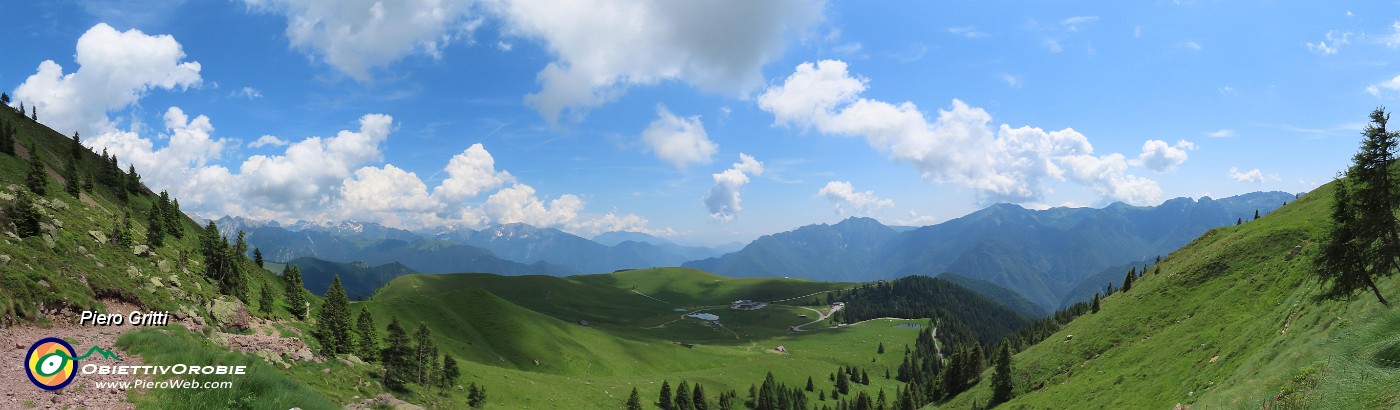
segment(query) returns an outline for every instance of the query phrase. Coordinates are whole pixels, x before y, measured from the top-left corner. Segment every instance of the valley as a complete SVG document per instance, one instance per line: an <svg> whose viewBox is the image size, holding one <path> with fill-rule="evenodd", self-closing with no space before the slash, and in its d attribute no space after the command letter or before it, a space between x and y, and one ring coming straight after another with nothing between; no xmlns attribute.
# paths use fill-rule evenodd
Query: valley
<svg viewBox="0 0 1400 410"><path fill-rule="evenodd" d="M627 410L1400 409L1400 239L1400 136L1385 106L1400 98L1395 58L1400 30L1394 7L1375 4L1166 2L1095 5L826 1L402 1L238 0L230 2L0 2L0 190L0 388L0 409L623 409Z"/></svg>

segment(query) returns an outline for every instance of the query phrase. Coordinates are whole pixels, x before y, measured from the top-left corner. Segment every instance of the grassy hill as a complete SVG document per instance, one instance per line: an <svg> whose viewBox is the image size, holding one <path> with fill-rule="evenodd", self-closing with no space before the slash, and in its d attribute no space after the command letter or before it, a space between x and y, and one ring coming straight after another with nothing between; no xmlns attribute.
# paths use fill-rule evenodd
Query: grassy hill
<svg viewBox="0 0 1400 410"><path fill-rule="evenodd" d="M0 122L16 129L15 156L0 154L0 208L6 209L0 221L0 263L6 271L0 277L0 326L42 320L39 311L103 310L99 298L125 301L155 310L184 311L207 317L206 306L219 297L216 286L203 275L203 262L198 250L199 225L181 213L177 223L184 237L167 236L164 246L149 250L147 255L137 255L147 236L146 220L158 197L143 185L130 192L121 187L102 183L100 175L111 166L98 154L82 148L74 160L72 138L64 136L9 109L0 109ZM27 192L25 177L31 158L37 158L45 167L47 190L44 196L33 196L41 217L41 234L20 239L14 223L14 208L21 190ZM244 267L249 274L249 287L255 297L266 282L278 299L282 301L282 288L272 273L254 269L249 261ZM133 246L123 246L105 241L125 216L129 214ZM76 198L64 191L68 163L73 162L79 178L85 186ZM116 174L121 178L129 177L123 170Z"/></svg>
<svg viewBox="0 0 1400 410"><path fill-rule="evenodd" d="M344 263L332 262L310 257L302 257L277 265L275 271L280 272L285 265L296 265L301 272L305 289L322 296L330 286L334 277L338 275L349 298L353 300L367 298L383 285L398 276L415 273L413 270L397 262L388 263L376 266L368 266L362 263Z"/></svg>
<svg viewBox="0 0 1400 410"><path fill-rule="evenodd" d="M1319 289L1312 271L1312 260L1329 223L1332 185L1320 188L1257 221L1214 229L1164 259L1160 267L1134 283L1132 290L1105 298L1100 313L1083 315L1046 340L1014 356L1016 397L1003 408L1055 408L1070 403L1086 408L1167 408L1179 404L1201 408L1241 408L1250 407L1371 408L1392 407L1400 402L1400 394L1391 388L1400 378L1395 368L1400 315L1366 295L1350 301L1316 301ZM940 407L969 408L990 398L989 372L981 385ZM1386 295L1400 294L1400 282L1392 278L1379 283ZM1296 245L1302 247L1298 257L1287 257Z"/></svg>
<svg viewBox="0 0 1400 410"><path fill-rule="evenodd" d="M733 279L684 268L663 268L566 277L476 274L408 275L394 279L367 301L352 304L352 309L371 311L382 329L393 316L411 331L423 322L431 329L438 348L462 360L464 381L488 385L502 407L600 408L621 405L632 387L639 387L645 399L654 401L661 380L700 382L713 394L732 389L745 393L749 384L760 382L770 370L783 382L801 386L809 376L831 388L825 377L840 366L856 366L868 369L875 380L871 386L857 386L875 396L882 387L891 395L899 382L883 379L884 371L896 368L902 356L894 353L895 347L912 343L920 328L895 327L902 322L923 325L924 321L879 320L840 330L824 324L802 333L788 333L787 326L812 322L817 314L801 306L827 291L849 288L853 285L784 279ZM789 305L774 304L759 311L731 311L727 303L740 298L771 301L801 296ZM682 317L685 313L704 310L719 315L725 330L707 327L702 320ZM875 353L881 342L892 350L888 355ZM434 404L433 395L413 395ZM787 354L774 353L776 346L785 346Z"/></svg>

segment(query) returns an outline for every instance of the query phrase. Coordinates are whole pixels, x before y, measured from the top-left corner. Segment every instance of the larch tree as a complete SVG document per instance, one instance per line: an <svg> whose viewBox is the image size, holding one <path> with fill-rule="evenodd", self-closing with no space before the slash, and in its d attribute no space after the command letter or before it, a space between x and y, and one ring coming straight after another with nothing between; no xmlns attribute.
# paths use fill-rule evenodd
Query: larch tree
<svg viewBox="0 0 1400 410"><path fill-rule="evenodd" d="M1322 253L1314 262L1319 281L1327 288L1322 296L1334 298L1352 297L1356 292L1370 289L1383 305L1390 306L1375 283L1375 278L1392 276L1400 266L1400 223L1395 214L1400 205L1400 186L1394 179L1392 167L1400 134L1386 129L1389 116L1381 107L1370 113L1371 122L1363 130L1363 141L1343 179L1336 182L1332 215L1332 226L1322 245Z"/></svg>

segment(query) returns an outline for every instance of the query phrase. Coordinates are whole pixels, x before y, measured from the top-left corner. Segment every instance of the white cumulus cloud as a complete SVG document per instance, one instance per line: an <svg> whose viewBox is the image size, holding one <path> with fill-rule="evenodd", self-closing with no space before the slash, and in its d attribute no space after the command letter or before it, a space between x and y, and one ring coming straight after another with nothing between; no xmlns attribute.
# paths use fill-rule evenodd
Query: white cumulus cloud
<svg viewBox="0 0 1400 410"><path fill-rule="evenodd" d="M1240 172L1237 167L1231 167L1229 171L1229 177L1239 182L1254 183L1264 183L1264 177L1262 173L1259 169L1253 169L1246 172Z"/></svg>
<svg viewBox="0 0 1400 410"><path fill-rule="evenodd" d="M553 123L566 111L579 115L591 108L614 99L628 87L674 80L684 82L708 91L740 95L762 84L761 66L781 55L786 37L803 31L820 20L825 1L819 0L777 0L769 1L725 0L696 2L583 0L562 2L546 0L499 0L487 2L488 7L504 20L504 31L515 36L539 40L555 59L536 75L542 89L527 96L525 101Z"/></svg>
<svg viewBox="0 0 1400 410"><path fill-rule="evenodd" d="M345 74L360 81L370 80L370 70L389 64L413 53L419 53L435 58L440 57L442 49L453 42L469 38L482 21L469 19L470 2L459 0L347 0L331 1L309 0L243 0L251 9L281 14L287 19L286 35L292 46L309 54Z"/></svg>
<svg viewBox="0 0 1400 410"><path fill-rule="evenodd" d="M433 191L433 195L437 200L451 204L458 203L516 180L509 172L496 170L494 157L480 143L476 143L452 158L447 165L444 170L449 176Z"/></svg>
<svg viewBox="0 0 1400 410"><path fill-rule="evenodd" d="M848 74L846 62L827 59L818 63L803 63L780 84L769 87L757 100L760 108L773 114L775 125L815 129L823 133L861 137L873 148L888 153L893 160L914 164L925 180L938 183L951 183L975 189L985 200L1023 202L1040 199L1045 194L1041 182L1046 178L1071 181L1091 188L1109 198L1139 204L1151 202L1160 196L1161 190L1154 181L1126 174L1128 163L1120 153L1096 157L1087 137L1072 129L1047 132L1035 127L991 127L991 116L984 110L955 99L949 108L930 118L911 102L895 104L861 97L869 80Z"/></svg>
<svg viewBox="0 0 1400 410"><path fill-rule="evenodd" d="M37 71L15 89L13 97L31 107L37 107L40 121L64 134L75 132L90 135L117 131L117 126L108 118L107 113L129 106L153 89L182 90L201 84L200 63L181 61L186 57L180 44L170 35L148 35L136 29L120 32L104 23L99 23L84 33L77 42L75 58L79 68L65 75L61 66L52 60L46 60L39 65Z"/></svg>
<svg viewBox="0 0 1400 410"><path fill-rule="evenodd" d="M826 198L836 203L835 207L838 214L844 214L845 210L844 205L849 205L858 215L869 215L884 208L894 206L894 200L878 198L873 191L856 192L852 184L848 181L830 181L818 191L818 195Z"/></svg>
<svg viewBox="0 0 1400 410"><path fill-rule="evenodd" d="M289 142L272 135L264 135L248 145L249 148L258 148L266 146L284 146L289 145Z"/></svg>
<svg viewBox="0 0 1400 410"><path fill-rule="evenodd" d="M1157 140L1148 140L1144 144L1135 165L1140 165L1157 172L1170 172L1188 159L1187 151L1196 150L1195 144L1185 140L1180 140L1174 145L1168 145L1165 141Z"/></svg>
<svg viewBox="0 0 1400 410"><path fill-rule="evenodd" d="M749 176L755 176L762 175L764 171L764 164L748 154L739 153L740 161L732 164L731 168L725 170L720 173L712 174L714 184L711 191L703 200L712 218L720 222L727 222L733 220L742 209L741 204L741 193L740 189L750 181Z"/></svg>
<svg viewBox="0 0 1400 410"><path fill-rule="evenodd" d="M712 162L712 157L719 147L710 140L699 116L679 117L673 114L663 106L657 105L658 117L641 134L642 139L658 159L669 162L680 170L684 170L688 164L707 164Z"/></svg>

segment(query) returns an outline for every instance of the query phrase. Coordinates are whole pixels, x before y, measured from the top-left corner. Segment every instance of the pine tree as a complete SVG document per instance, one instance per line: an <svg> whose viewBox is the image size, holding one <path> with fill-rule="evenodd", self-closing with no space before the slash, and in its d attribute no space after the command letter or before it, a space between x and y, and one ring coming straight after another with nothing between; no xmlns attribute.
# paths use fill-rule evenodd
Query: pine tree
<svg viewBox="0 0 1400 410"><path fill-rule="evenodd" d="M698 383L693 386L693 391L691 396L694 406L692 407L696 410L708 410L709 406L705 396L703 386Z"/></svg>
<svg viewBox="0 0 1400 410"><path fill-rule="evenodd" d="M431 340L431 330L422 322L414 333L415 344L413 361L415 366L416 378L421 385L427 378L429 368L428 364L430 360L435 360L435 357L430 357L430 355L435 348Z"/></svg>
<svg viewBox="0 0 1400 410"><path fill-rule="evenodd" d="M357 322L358 350L356 354L366 361L376 361L380 350L377 333L374 325L372 313L367 309L365 309L360 312Z"/></svg>
<svg viewBox="0 0 1400 410"><path fill-rule="evenodd" d="M1254 212L1254 215L1253 220L1258 220L1260 217L1259 209L1258 211L1257 208Z"/></svg>
<svg viewBox="0 0 1400 410"><path fill-rule="evenodd" d="M849 394L849 380L846 372L842 371L837 373L835 386L837 391L841 394Z"/></svg>
<svg viewBox="0 0 1400 410"><path fill-rule="evenodd" d="M1242 224L1242 218L1237 218L1236 226L1237 224L1237 226Z"/></svg>
<svg viewBox="0 0 1400 410"><path fill-rule="evenodd" d="M245 239L245 231L239 230L237 234L233 252L239 259L246 257L248 244Z"/></svg>
<svg viewBox="0 0 1400 410"><path fill-rule="evenodd" d="M683 380L676 388L674 399L674 404L673 408L676 410L693 410L693 402L691 399L690 387L687 382Z"/></svg>
<svg viewBox="0 0 1400 410"><path fill-rule="evenodd" d="M72 138L72 143L70 151L71 158L75 160L80 159L80 154L84 149L80 142L79 133L75 132Z"/></svg>
<svg viewBox="0 0 1400 410"><path fill-rule="evenodd" d="M304 292L304 287L298 265L289 265L284 267L282 276L289 306L289 312L298 319L305 319L307 310Z"/></svg>
<svg viewBox="0 0 1400 410"><path fill-rule="evenodd" d="M169 234L177 238L183 238L181 214L179 208L178 200L172 200L167 191L163 190L160 195L159 202L162 213L165 220L164 226Z"/></svg>
<svg viewBox="0 0 1400 410"><path fill-rule="evenodd" d="M270 285L265 281L261 289L261 294L259 304L260 309L266 314L271 314L274 308L274 300Z"/></svg>
<svg viewBox="0 0 1400 410"><path fill-rule="evenodd" d="M38 122L37 121L37 106L31 106L31 120Z"/></svg>
<svg viewBox="0 0 1400 410"><path fill-rule="evenodd" d="M22 238L32 237L40 234L41 228L41 215L35 205L32 197L30 193L21 190L16 192L17 198L7 211L7 215L13 220L16 226L16 234Z"/></svg>
<svg viewBox="0 0 1400 410"><path fill-rule="evenodd" d="M883 342L880 342L877 348L877 354L883 354L885 351L885 349L883 345Z"/></svg>
<svg viewBox="0 0 1400 410"><path fill-rule="evenodd" d="M47 189L48 181L45 170L41 160L41 154L35 144L31 143L28 148L30 156L28 172L26 175L26 185L31 192L41 197L47 195Z"/></svg>
<svg viewBox="0 0 1400 410"><path fill-rule="evenodd" d="M129 164L126 182L126 190L130 193L135 194L140 192L141 185L140 176L136 171L133 164Z"/></svg>
<svg viewBox="0 0 1400 410"><path fill-rule="evenodd" d="M1128 292L1131 288L1134 279L1136 275L1136 268L1134 268L1128 272L1127 276L1124 278L1121 290L1123 292Z"/></svg>
<svg viewBox="0 0 1400 410"><path fill-rule="evenodd" d="M404 329L400 326L396 318L392 318L387 328L388 335L387 345L381 353L381 358L385 371L382 381L386 388L398 391L403 391L411 376L411 372L409 360L410 348L410 340Z"/></svg>
<svg viewBox="0 0 1400 410"><path fill-rule="evenodd" d="M119 235L116 235L117 243L123 247L128 248L132 246L133 242L133 236L132 234L130 213L128 210L122 218L116 228Z"/></svg>
<svg viewBox="0 0 1400 410"><path fill-rule="evenodd" d="M734 392L731 392L720 395L718 402L719 410L734 410L734 405L733 401L734 399Z"/></svg>
<svg viewBox="0 0 1400 410"><path fill-rule="evenodd" d="M348 299L343 289L338 274L325 294L325 299L318 317L314 334L321 343L323 355L329 357L350 352L351 344L349 317Z"/></svg>
<svg viewBox="0 0 1400 410"><path fill-rule="evenodd" d="M148 214L147 229L147 245L153 249L163 246L164 237L165 235L164 220L158 208L154 206Z"/></svg>
<svg viewBox="0 0 1400 410"><path fill-rule="evenodd" d="M76 165L76 160L72 160L67 163L64 176L65 180L65 192L76 198L80 197L81 182Z"/></svg>
<svg viewBox="0 0 1400 410"><path fill-rule="evenodd" d="M642 410L643 408L640 399L638 390L634 386L626 403L626 410Z"/></svg>
<svg viewBox="0 0 1400 410"><path fill-rule="evenodd" d="M807 380L807 382L805 388L806 391L810 392L814 391L814 386L813 379L809 376Z"/></svg>
<svg viewBox="0 0 1400 410"><path fill-rule="evenodd" d="M259 248L254 247L253 252L253 259L255 264L260 268L264 268L264 260Z"/></svg>
<svg viewBox="0 0 1400 410"><path fill-rule="evenodd" d="M0 105L4 105L9 106L7 105L11 102L11 98L6 93L0 92Z"/></svg>
<svg viewBox="0 0 1400 410"><path fill-rule="evenodd" d="M474 383L472 383L469 389L468 403L471 408L484 408L487 398L486 390L484 386L479 387Z"/></svg>
<svg viewBox="0 0 1400 410"><path fill-rule="evenodd" d="M870 384L870 380L868 374L866 370L861 370L861 376L860 380L861 384L869 386L868 385Z"/></svg>
<svg viewBox="0 0 1400 410"><path fill-rule="evenodd" d="M674 402L672 398L671 388L668 382L663 380L658 399L657 406L664 410L674 410Z"/></svg>
<svg viewBox="0 0 1400 410"><path fill-rule="evenodd" d="M1097 292L1092 300L1091 307L1091 313L1098 313L1100 309L1100 296Z"/></svg>
<svg viewBox="0 0 1400 410"><path fill-rule="evenodd" d="M460 376L460 370L455 359L453 359L450 355L444 354L441 369L439 381L439 387L442 389L447 389L452 387Z"/></svg>
<svg viewBox="0 0 1400 410"><path fill-rule="evenodd" d="M1011 371L1012 373L1011 354L1009 344L1003 340L996 358L996 362L992 379L992 387L993 393L989 405L994 405L1006 402L1011 399L1013 387Z"/></svg>

